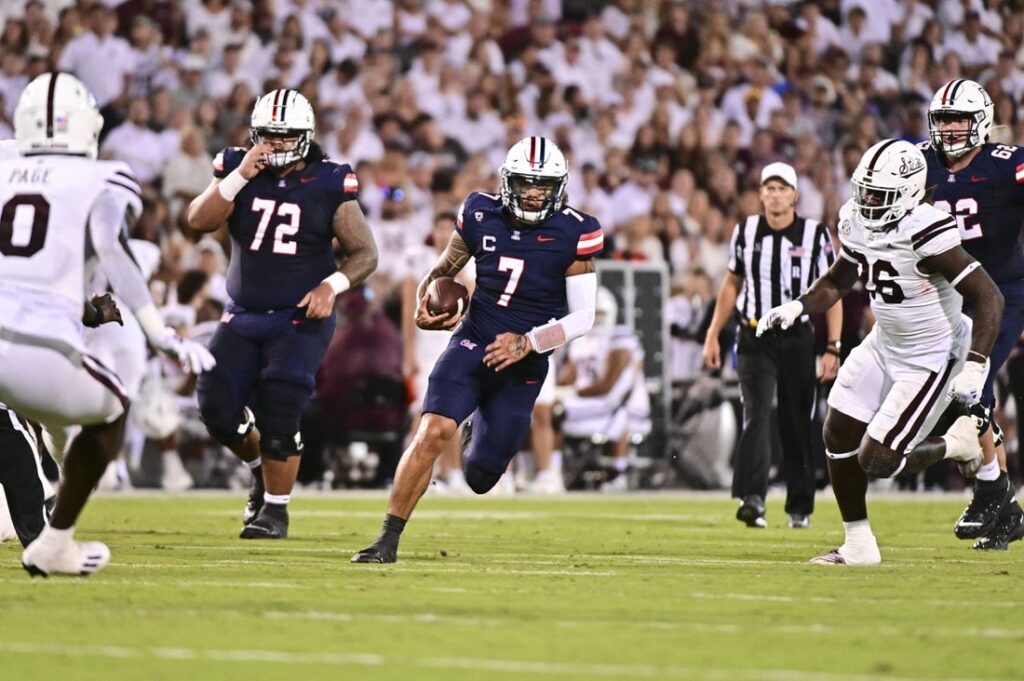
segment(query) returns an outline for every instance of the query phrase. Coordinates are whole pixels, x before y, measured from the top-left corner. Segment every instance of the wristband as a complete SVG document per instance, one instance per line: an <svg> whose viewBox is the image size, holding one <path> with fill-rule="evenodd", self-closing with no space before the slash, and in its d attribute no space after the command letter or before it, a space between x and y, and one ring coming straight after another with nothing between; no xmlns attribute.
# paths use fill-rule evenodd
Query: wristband
<svg viewBox="0 0 1024 681"><path fill-rule="evenodd" d="M233 202L238 193L248 184L249 180L243 177L237 167L218 183L218 190L221 196L229 202Z"/></svg>
<svg viewBox="0 0 1024 681"><path fill-rule="evenodd" d="M329 276L322 281L322 283L327 283L332 289L336 296L347 290L351 287L351 283L347 276L339 271Z"/></svg>
<svg viewBox="0 0 1024 681"><path fill-rule="evenodd" d="M968 361L973 361L984 364L988 361L988 357L977 351L969 350L967 354L968 356ZM971 354L981 359L971 359Z"/></svg>
<svg viewBox="0 0 1024 681"><path fill-rule="evenodd" d="M828 348L824 351L826 355L827 354L838 357L842 356L838 349L832 348Z"/></svg>

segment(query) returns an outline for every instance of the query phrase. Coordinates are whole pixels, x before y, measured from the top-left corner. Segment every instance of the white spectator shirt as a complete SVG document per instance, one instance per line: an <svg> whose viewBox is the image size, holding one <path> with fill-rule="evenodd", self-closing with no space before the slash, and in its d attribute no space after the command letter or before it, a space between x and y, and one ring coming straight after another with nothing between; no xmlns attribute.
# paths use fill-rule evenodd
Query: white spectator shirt
<svg viewBox="0 0 1024 681"><path fill-rule="evenodd" d="M58 65L60 70L70 72L77 76L95 97L98 106L102 108L118 97L123 90L125 76L133 73L135 68L133 52L129 44L124 40L115 36L109 36L102 40L94 33L89 31L71 40L64 49Z"/></svg>
<svg viewBox="0 0 1024 681"><path fill-rule="evenodd" d="M606 37L596 41L583 37L579 40L580 48L580 62L591 75L591 91L597 94L602 104L608 104L616 101L617 96L613 87L614 78L623 72L627 66L627 60L615 44Z"/></svg>
<svg viewBox="0 0 1024 681"><path fill-rule="evenodd" d="M437 19L448 34L457 33L463 29L469 21L472 15L471 10L461 0L432 0L427 7L428 14Z"/></svg>
<svg viewBox="0 0 1024 681"><path fill-rule="evenodd" d="M206 93L211 97L220 100L226 98L237 84L242 83L246 84L253 95L258 96L262 91L261 85L256 78L239 66L234 73L229 73L222 68L207 71L204 77Z"/></svg>
<svg viewBox="0 0 1024 681"><path fill-rule="evenodd" d="M720 112L726 121L733 120L737 121L741 126L748 125L765 128L769 126L771 113L776 110L784 107L781 97L769 87L760 88L760 100L755 117L752 121L747 113L746 98L755 87L749 84L742 84L729 89L723 97Z"/></svg>
<svg viewBox="0 0 1024 681"><path fill-rule="evenodd" d="M355 34L349 31L340 40L330 35L328 38L328 44L332 63L336 65L347 59L352 59L358 62L365 56L367 47L366 42Z"/></svg>
<svg viewBox="0 0 1024 681"><path fill-rule="evenodd" d="M374 162L380 161L384 154L384 147L380 139L371 129L364 127L356 136L349 147L342 149L338 146L337 135L331 135L325 140L324 149L327 156L333 159L338 159L355 167L361 161Z"/></svg>
<svg viewBox="0 0 1024 681"><path fill-rule="evenodd" d="M636 215L649 214L653 203L653 191L646 190L633 181L628 181L616 188L611 196L613 216L612 230L609 225L602 223L606 232L614 232L622 228Z"/></svg>
<svg viewBox="0 0 1024 681"><path fill-rule="evenodd" d="M7 76L0 72L0 94L3 98L4 104L4 113L9 119L13 121L13 115L20 95L28 82L27 76L19 74L11 76Z"/></svg>
<svg viewBox="0 0 1024 681"><path fill-rule="evenodd" d="M345 14L349 24L365 39L373 38L379 31L392 31L394 12L393 0L348 0L348 8L342 10Z"/></svg>
<svg viewBox="0 0 1024 681"><path fill-rule="evenodd" d="M974 42L970 42L962 32L954 32L945 39L943 54L955 53L965 68L972 68L986 66L995 64L998 58L1001 47L997 41L983 34L979 34Z"/></svg>
<svg viewBox="0 0 1024 681"><path fill-rule="evenodd" d="M505 127L495 112L487 111L475 119L471 119L467 116L461 119L457 128L447 130L446 133L459 141L467 152L471 154L487 150L493 146L504 147L505 135Z"/></svg>
<svg viewBox="0 0 1024 681"><path fill-rule="evenodd" d="M140 183L151 183L159 177L167 158L165 143L159 134L148 128L136 126L128 120L109 133L102 146L104 155L127 163Z"/></svg>

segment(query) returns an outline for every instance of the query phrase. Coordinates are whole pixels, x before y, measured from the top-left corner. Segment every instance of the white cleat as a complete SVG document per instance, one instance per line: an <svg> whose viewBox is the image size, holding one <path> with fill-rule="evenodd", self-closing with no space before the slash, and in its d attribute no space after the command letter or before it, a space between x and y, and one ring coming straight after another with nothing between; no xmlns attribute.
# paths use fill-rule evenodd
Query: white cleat
<svg viewBox="0 0 1024 681"><path fill-rule="evenodd" d="M191 476L186 469L177 451L171 450L163 453L162 459L163 465L163 471L161 477L161 487L165 490L175 492L179 492L187 490L194 486L194 482Z"/></svg>
<svg viewBox="0 0 1024 681"><path fill-rule="evenodd" d="M823 555L808 560L809 564L822 565L872 566L881 564L881 556L876 542L872 541L870 545L859 545L855 547L846 544Z"/></svg>
<svg viewBox="0 0 1024 681"><path fill-rule="evenodd" d="M111 556L109 548L101 542L85 542L79 543L69 539L63 542L42 541L38 538L24 550L22 557L22 566L33 576L48 576L58 574L78 576L87 576L100 570L109 563Z"/></svg>
<svg viewBox="0 0 1024 681"><path fill-rule="evenodd" d="M567 493L560 472L549 470L545 470L537 473L536 477L527 487L527 492L536 495L557 495Z"/></svg>
<svg viewBox="0 0 1024 681"><path fill-rule="evenodd" d="M956 461L963 475L968 478L973 478L982 464L983 453L978 438L978 433L974 421L970 416L965 415L958 418L942 437L946 444L946 452L944 458Z"/></svg>

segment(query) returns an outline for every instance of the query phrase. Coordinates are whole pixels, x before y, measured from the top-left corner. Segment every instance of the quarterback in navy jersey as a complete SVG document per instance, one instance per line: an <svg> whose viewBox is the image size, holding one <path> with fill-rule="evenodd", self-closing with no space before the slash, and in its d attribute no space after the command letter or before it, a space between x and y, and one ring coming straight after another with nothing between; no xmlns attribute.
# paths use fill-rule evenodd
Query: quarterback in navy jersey
<svg viewBox="0 0 1024 681"><path fill-rule="evenodd" d="M314 391L315 374L334 330L334 301L337 294L363 281L377 266L377 249L358 203L358 179L349 165L330 162L313 141L314 113L308 101L296 91L283 89L270 92L256 101L251 120L252 148L225 148L214 160L214 181L189 207L188 224L195 230L208 233L227 223L232 246L227 285L230 300L209 348L219 361L217 369L197 384L201 415L211 435L248 463L255 477L243 518L242 539L285 538L288 526L287 505L296 477L302 447L299 432L300 417ZM337 239L345 255L340 271L335 266L333 239Z"/></svg>
<svg viewBox="0 0 1024 681"><path fill-rule="evenodd" d="M993 102L982 86L972 80L958 79L944 84L935 94L928 110L930 143L922 145L928 168L927 183L933 190L933 205L955 216L965 250L981 264L1002 292L1005 302L1001 328L990 355L980 402L988 415L995 405L993 386L996 373L1004 365L1024 328L1024 242L1022 236L1024 201L1024 148L988 142L994 119ZM976 477L973 500L955 524L955 534L961 539L976 539L975 549L1001 549L1024 535L1024 514L1014 497L1014 488L1006 473L1006 459L997 425L983 435L984 462Z"/></svg>
<svg viewBox="0 0 1024 681"><path fill-rule="evenodd" d="M554 143L542 137L528 137L511 147L501 169L501 195L478 192L469 195L459 210L455 233L433 269L419 285L416 324L425 329L457 328L430 375L419 428L399 464L382 532L375 543L353 556L352 563L395 563L400 535L417 502L429 485L433 464L462 422L472 415L472 436L465 450L463 466L466 483L479 495L495 486L529 430L532 410L548 369L547 353L588 332L595 318L597 279L592 258L603 249L603 235L597 220L564 204L568 172L564 156ZM473 257L476 263L476 286L465 316L430 315L426 307L426 290L433 279L455 275Z"/></svg>

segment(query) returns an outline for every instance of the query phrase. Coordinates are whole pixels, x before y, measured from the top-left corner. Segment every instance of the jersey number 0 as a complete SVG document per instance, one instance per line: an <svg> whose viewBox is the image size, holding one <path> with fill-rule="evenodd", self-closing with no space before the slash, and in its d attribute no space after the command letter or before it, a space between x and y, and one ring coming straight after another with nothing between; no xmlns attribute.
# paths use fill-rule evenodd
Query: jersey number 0
<svg viewBox="0 0 1024 681"><path fill-rule="evenodd" d="M45 197L39 194L17 194L7 201L0 212L0 253L6 256L31 257L42 249L45 241L48 225L50 206ZM27 212L31 211L31 219L29 237L27 241L20 245L14 244L15 222L20 207L23 215Z"/></svg>

